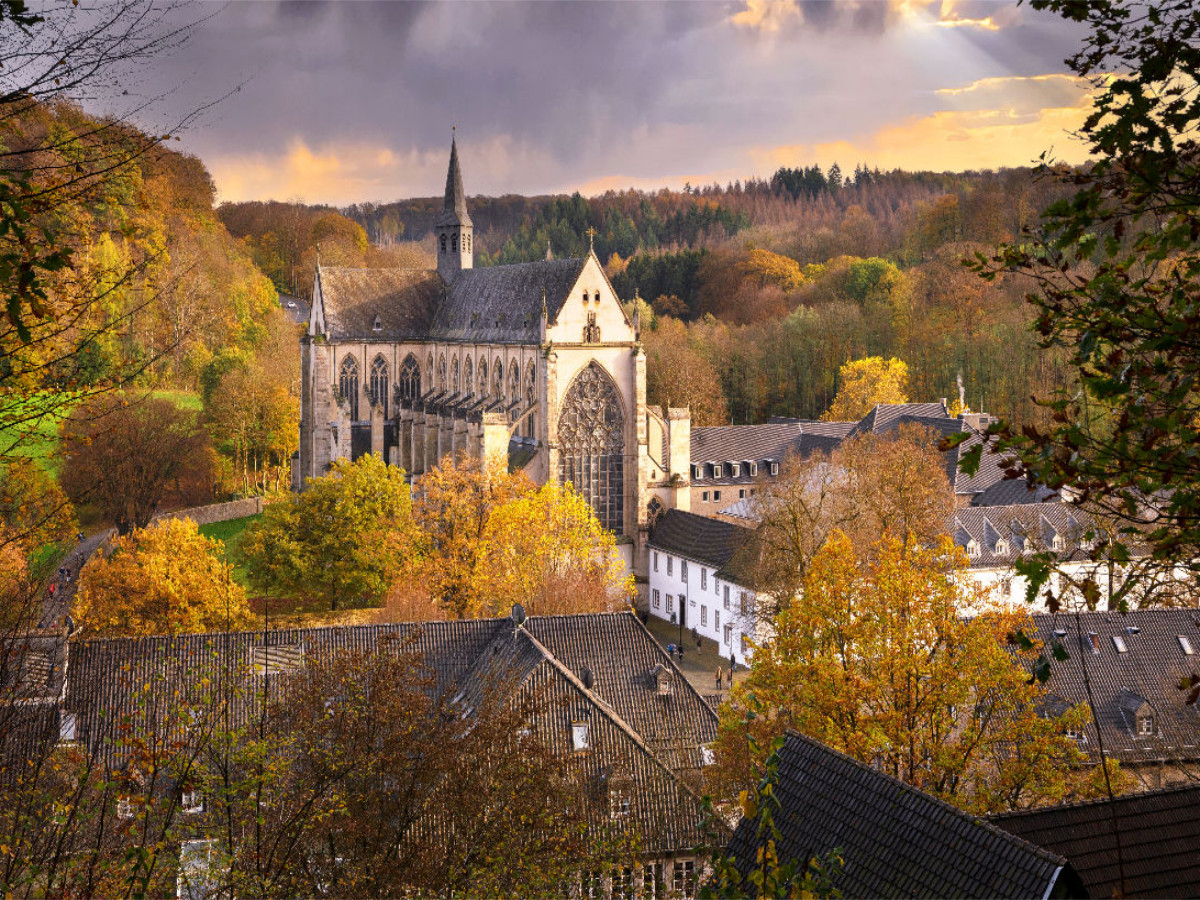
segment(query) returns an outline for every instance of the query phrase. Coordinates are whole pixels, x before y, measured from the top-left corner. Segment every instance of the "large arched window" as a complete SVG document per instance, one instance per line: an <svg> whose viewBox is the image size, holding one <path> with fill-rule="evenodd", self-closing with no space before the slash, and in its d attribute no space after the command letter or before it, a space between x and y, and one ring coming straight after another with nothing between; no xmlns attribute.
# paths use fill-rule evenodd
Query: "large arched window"
<svg viewBox="0 0 1200 900"><path fill-rule="evenodd" d="M494 364L492 384L493 388L492 394L495 400L504 400L504 370L503 363L498 359Z"/></svg>
<svg viewBox="0 0 1200 900"><path fill-rule="evenodd" d="M339 375L339 391L341 398L348 403L351 421L359 421L359 369L356 358L347 354L341 365Z"/></svg>
<svg viewBox="0 0 1200 900"><path fill-rule="evenodd" d="M370 374L370 395L373 403L381 405L384 418L388 417L389 410L390 388L388 373L388 367L384 358L380 353L373 361Z"/></svg>
<svg viewBox="0 0 1200 900"><path fill-rule="evenodd" d="M578 375L566 393L558 426L560 450L559 483L571 483L577 492L590 503L603 526L619 534L623 531L623 476L624 418L618 393L610 377L599 365L592 362Z"/></svg>
<svg viewBox="0 0 1200 900"><path fill-rule="evenodd" d="M460 366L458 357L454 357L451 364L451 392L457 395L460 391Z"/></svg>
<svg viewBox="0 0 1200 900"><path fill-rule="evenodd" d="M421 395L421 380L419 364L414 356L410 352L402 364L399 375L399 398L406 400L417 400Z"/></svg>
<svg viewBox="0 0 1200 900"><path fill-rule="evenodd" d="M465 392L469 397L474 396L475 392L474 379L473 375L474 369L472 360L468 355L464 362L464 373L463 380Z"/></svg>
<svg viewBox="0 0 1200 900"><path fill-rule="evenodd" d="M488 396L487 363L485 359L481 358L478 365L477 375L479 395L481 399L486 400Z"/></svg>

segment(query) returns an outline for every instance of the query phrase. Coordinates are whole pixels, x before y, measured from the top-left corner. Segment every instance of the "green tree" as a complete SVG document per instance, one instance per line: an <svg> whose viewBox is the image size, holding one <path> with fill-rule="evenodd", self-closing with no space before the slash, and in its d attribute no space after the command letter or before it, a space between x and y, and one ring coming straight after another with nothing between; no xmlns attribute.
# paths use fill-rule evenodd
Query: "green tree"
<svg viewBox="0 0 1200 900"><path fill-rule="evenodd" d="M304 491L266 506L262 518L249 527L241 547L252 585L263 592L299 594L323 599L333 611L341 604L375 603L383 597L398 560L393 559L396 537L410 528L410 493L404 470L386 464L374 454L366 454L355 461L337 460L327 476L309 480Z"/></svg>
<svg viewBox="0 0 1200 900"><path fill-rule="evenodd" d="M1046 350L1062 348L1069 355L1078 384L1044 399L1052 417L1046 428L1002 422L989 429L1000 449L1019 458L1011 473L1074 492L1114 525L1097 539L1094 554L1126 563L1135 544L1144 546L1147 568L1179 568L1200 576L1200 381L1200 144L1200 9L1190 0L1139 2L1032 0L1034 8L1051 10L1090 29L1082 49L1067 61L1072 71L1096 85L1095 106L1080 131L1096 161L1082 170L1065 170L1047 161L1042 170L1079 187L1073 195L1050 205L1041 221L1020 243L1005 245L992 260L977 254L974 267L987 280L1011 270L1031 280L1036 333ZM1047 578L1054 560L1046 554L1028 564L1035 590ZM1110 603L1122 607L1139 580L1132 577ZM1093 604L1101 594L1094 584L1086 592ZM978 466L978 449L965 460L968 467Z"/></svg>

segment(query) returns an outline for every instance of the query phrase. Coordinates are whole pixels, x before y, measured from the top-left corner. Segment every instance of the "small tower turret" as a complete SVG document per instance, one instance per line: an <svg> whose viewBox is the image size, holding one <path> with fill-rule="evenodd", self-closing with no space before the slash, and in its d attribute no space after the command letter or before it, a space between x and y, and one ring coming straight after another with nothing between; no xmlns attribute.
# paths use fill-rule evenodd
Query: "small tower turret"
<svg viewBox="0 0 1200 900"><path fill-rule="evenodd" d="M435 234L438 272L447 284L451 283L461 270L473 268L473 224L468 214L456 146L456 141L452 136L452 146L446 184L443 210L435 222Z"/></svg>

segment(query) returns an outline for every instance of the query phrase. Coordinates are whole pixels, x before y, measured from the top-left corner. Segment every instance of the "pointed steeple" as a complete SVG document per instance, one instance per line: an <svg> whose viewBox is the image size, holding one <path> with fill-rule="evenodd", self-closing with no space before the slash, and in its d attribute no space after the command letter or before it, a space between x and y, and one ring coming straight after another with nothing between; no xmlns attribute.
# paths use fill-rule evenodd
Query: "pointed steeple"
<svg viewBox="0 0 1200 900"><path fill-rule="evenodd" d="M447 284L453 282L458 273L473 266L473 223L468 215L462 176L458 158L456 141L453 136L445 191L444 206L434 225L439 273Z"/></svg>
<svg viewBox="0 0 1200 900"><path fill-rule="evenodd" d="M436 224L441 225L460 225L469 226L473 224L468 214L462 176L457 152L456 139L452 136L452 144L445 189L443 209Z"/></svg>

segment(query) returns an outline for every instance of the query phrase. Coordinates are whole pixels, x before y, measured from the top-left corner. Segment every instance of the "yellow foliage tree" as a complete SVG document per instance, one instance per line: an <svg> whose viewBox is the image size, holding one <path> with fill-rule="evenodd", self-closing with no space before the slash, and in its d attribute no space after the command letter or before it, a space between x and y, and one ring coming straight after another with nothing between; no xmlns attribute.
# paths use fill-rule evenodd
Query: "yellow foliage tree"
<svg viewBox="0 0 1200 900"><path fill-rule="evenodd" d="M758 287L774 286L789 293L799 288L806 280L799 263L789 257L760 249L749 250L748 258L740 264L740 269L744 276L756 282Z"/></svg>
<svg viewBox="0 0 1200 900"><path fill-rule="evenodd" d="M864 416L879 403L907 403L908 369L906 363L897 358L867 357L848 362L839 368L839 387L831 407L820 417L825 421L849 421L858 419Z"/></svg>
<svg viewBox="0 0 1200 900"><path fill-rule="evenodd" d="M757 650L749 678L735 689L729 705L723 708L718 749L721 792L728 797L757 781L746 735L749 730L764 748L787 728L793 728L972 812L988 812L1083 795L1096 788L1078 768L1085 758L1067 730L1081 728L1089 715L1082 705L1057 716L1046 715L1048 694L1027 668L1036 652L1006 647L1007 636L1028 623L1027 614L990 607L982 593L963 578L968 561L946 536L927 546L912 546L888 533L870 557L856 552L850 538L836 530L812 561L802 597L777 616L775 640ZM962 608L984 610L971 618L959 615Z"/></svg>
<svg viewBox="0 0 1200 900"><path fill-rule="evenodd" d="M254 622L243 589L232 578L230 565L224 560L222 542L201 535L195 523L186 519L165 519L116 540L111 554L94 556L83 568L71 613L89 636L172 634L237 630L249 628Z"/></svg>
<svg viewBox="0 0 1200 900"><path fill-rule="evenodd" d="M633 583L623 575L612 534L601 527L589 505L571 489L551 484L538 488L522 473L509 473L502 467L488 469L473 461L455 462L447 456L440 466L422 477L414 507L415 528L401 536L394 556L405 561L405 570L388 594L389 615L394 618L417 619L448 615L464 618L506 614L517 601L534 614L611 610L632 597Z"/></svg>

